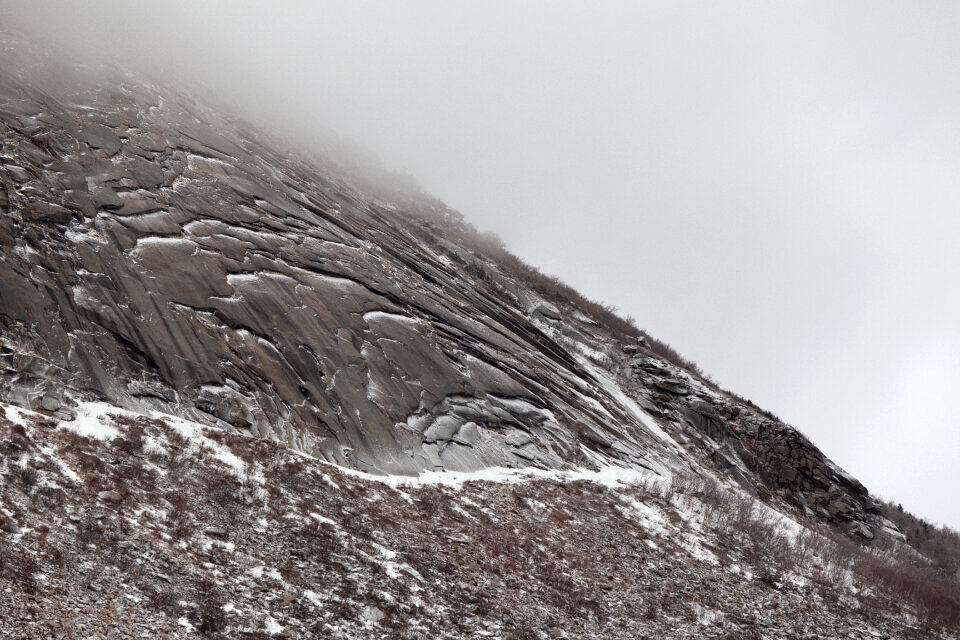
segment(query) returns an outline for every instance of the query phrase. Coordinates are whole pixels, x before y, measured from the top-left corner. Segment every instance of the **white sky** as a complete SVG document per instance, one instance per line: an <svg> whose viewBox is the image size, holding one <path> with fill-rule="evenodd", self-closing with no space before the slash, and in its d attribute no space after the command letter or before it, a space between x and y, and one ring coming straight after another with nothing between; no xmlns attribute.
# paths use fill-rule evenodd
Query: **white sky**
<svg viewBox="0 0 960 640"><path fill-rule="evenodd" d="M308 2L18 3L2 0L0 13L33 22L39 38L80 40L92 51L121 52L132 65L160 66L186 83L203 85L269 127L301 133L323 124L373 149L391 166L404 169L483 230L494 230L518 254L596 298L613 303L710 372L724 386L745 395L795 425L871 489L933 520L960 527L960 482L953 466L960 461L960 42L960 5L955 3L821 2L692 3L676 2Z"/></svg>

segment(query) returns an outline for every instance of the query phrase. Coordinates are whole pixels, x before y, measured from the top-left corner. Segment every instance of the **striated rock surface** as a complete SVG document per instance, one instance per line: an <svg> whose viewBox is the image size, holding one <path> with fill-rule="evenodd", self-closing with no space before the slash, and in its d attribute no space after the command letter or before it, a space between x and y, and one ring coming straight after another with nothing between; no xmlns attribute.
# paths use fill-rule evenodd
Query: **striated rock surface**
<svg viewBox="0 0 960 640"><path fill-rule="evenodd" d="M470 471L489 467L594 468L604 465L653 470L713 471L807 516L837 522L864 538L882 524L870 495L793 429L658 356L644 339L627 342L566 300L548 300L520 275L486 255L460 215L424 195L381 194L325 161L291 153L247 127L174 92L130 79L79 92L46 93L17 75L0 74L0 397L70 421L80 400L99 400L137 411L154 410L284 443L327 461L377 473L414 474L427 470Z"/></svg>

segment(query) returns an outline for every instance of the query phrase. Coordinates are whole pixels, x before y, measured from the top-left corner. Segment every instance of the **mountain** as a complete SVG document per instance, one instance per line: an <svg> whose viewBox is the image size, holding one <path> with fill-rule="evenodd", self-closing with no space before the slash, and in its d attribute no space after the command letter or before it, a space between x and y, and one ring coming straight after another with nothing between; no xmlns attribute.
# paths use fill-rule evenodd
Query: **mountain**
<svg viewBox="0 0 960 640"><path fill-rule="evenodd" d="M957 537L947 530L910 537L909 516L881 503L791 426L710 381L668 347L477 234L456 211L379 171L359 171L341 159L279 141L181 91L126 74L70 83L42 82L8 45L0 82L0 394L3 404L3 574L11 583L0 604L18 637L181 637L192 633L236 637L775 637L947 637L960 621Z"/></svg>

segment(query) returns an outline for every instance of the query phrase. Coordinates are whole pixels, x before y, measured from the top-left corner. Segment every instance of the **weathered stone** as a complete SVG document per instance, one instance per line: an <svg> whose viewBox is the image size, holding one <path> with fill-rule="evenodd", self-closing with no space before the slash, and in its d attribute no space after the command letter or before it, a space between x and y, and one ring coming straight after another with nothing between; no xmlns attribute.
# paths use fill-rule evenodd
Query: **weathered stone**
<svg viewBox="0 0 960 640"><path fill-rule="evenodd" d="M529 311L532 315L537 315L554 320L559 320L563 317L560 311L555 305L545 301L538 301Z"/></svg>
<svg viewBox="0 0 960 640"><path fill-rule="evenodd" d="M90 123L81 126L77 134L78 138L92 147L106 151L108 155L115 155L121 148L121 140L114 132L103 126L96 124Z"/></svg>
<svg viewBox="0 0 960 640"><path fill-rule="evenodd" d="M126 158L122 164L141 188L148 189L154 189L163 184L164 180L162 169L154 163L137 156Z"/></svg>
<svg viewBox="0 0 960 640"><path fill-rule="evenodd" d="M470 422L461 426L451 439L452 441L462 445L471 447L478 443L480 439L478 427L475 423Z"/></svg>
<svg viewBox="0 0 960 640"><path fill-rule="evenodd" d="M713 405L699 398L693 398L689 404L690 408L699 414L708 418L719 420L722 418L721 417Z"/></svg>
<svg viewBox="0 0 960 640"><path fill-rule="evenodd" d="M61 402L55 397L51 395L43 395L40 401L40 408L46 411L52 412L56 411L60 408Z"/></svg>
<svg viewBox="0 0 960 640"><path fill-rule="evenodd" d="M250 427L253 423L253 416L246 404L250 401L235 390L227 387L217 386L203 386L199 391L197 397L197 407L202 410L234 426L241 427Z"/></svg>
<svg viewBox="0 0 960 640"><path fill-rule="evenodd" d="M427 469L473 470L491 466L590 467L605 463L663 471L693 464L664 442L664 434L688 447L700 446L700 462L768 493L788 488L815 510L833 505L832 483L846 499L835 517L856 520L863 514L862 487L831 469L813 447L772 436L790 429L737 401L719 410L714 397L687 405L686 395L709 396L709 387L693 382L646 348L643 337L624 345L632 366L622 372L584 363L583 354L613 353L619 344L605 327L575 309L570 313L462 239L471 234L459 215L426 198L378 199L357 189L332 168L314 167L239 131L234 123L166 93L161 108L155 90L129 87L85 100L55 101L29 88L30 99L9 100L30 113L11 115L0 98L0 134L17 140L0 151L13 215L0 216L0 331L4 341L18 344L0 363L0 383L29 402L41 396L38 379L132 409L156 408L204 423L242 428L336 462L369 471L412 474ZM50 221L70 225L69 232L41 224L22 224L21 209L27 222ZM19 82L3 75L1 96ZM825 501L811 498L816 491L828 491Z"/></svg>
<svg viewBox="0 0 960 640"><path fill-rule="evenodd" d="M43 201L28 202L24 207L22 211L25 220L34 222L49 223L60 225L66 225L72 218L71 212L60 205Z"/></svg>
<svg viewBox="0 0 960 640"><path fill-rule="evenodd" d="M363 618L372 624L377 625L386 615L378 608L374 606L364 606L362 613Z"/></svg>
<svg viewBox="0 0 960 640"><path fill-rule="evenodd" d="M112 490L98 491L97 498L105 502L112 503L118 503L122 501L123 497L119 492Z"/></svg>
<svg viewBox="0 0 960 640"><path fill-rule="evenodd" d="M13 165L6 165L4 168L13 180L19 183L23 183L32 179L33 177L27 170L21 167Z"/></svg>
<svg viewBox="0 0 960 640"><path fill-rule="evenodd" d="M96 208L113 209L119 209L124 206L124 201L111 187L102 187L91 192L92 202Z"/></svg>
<svg viewBox="0 0 960 640"><path fill-rule="evenodd" d="M532 437L528 432L517 430L513 430L505 439L505 444L515 447L521 447L532 441Z"/></svg>
<svg viewBox="0 0 960 640"><path fill-rule="evenodd" d="M665 391L670 394L677 395L689 395L690 391L685 383L680 380L674 379L654 379L651 383L652 386L658 389Z"/></svg>
<svg viewBox="0 0 960 640"><path fill-rule="evenodd" d="M131 395L138 397L152 397L171 402L176 401L176 391L159 383L155 383L139 381L132 381L127 383L127 389Z"/></svg>

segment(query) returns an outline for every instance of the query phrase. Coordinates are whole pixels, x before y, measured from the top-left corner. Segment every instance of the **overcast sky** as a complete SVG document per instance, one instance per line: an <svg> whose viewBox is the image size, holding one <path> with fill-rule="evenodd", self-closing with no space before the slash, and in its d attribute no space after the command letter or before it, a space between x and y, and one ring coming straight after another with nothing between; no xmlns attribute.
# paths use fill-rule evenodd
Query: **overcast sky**
<svg viewBox="0 0 960 640"><path fill-rule="evenodd" d="M498 233L516 253L594 297L616 305L731 389L768 408L798 428L873 491L933 520L960 527L960 250L960 4L931 2L663 3L619 2L195 2L16 3L0 0L0 10L35 24L38 38L82 40L91 50L120 52L129 65L161 67L187 84L201 84L260 121L290 133L327 126L371 148L390 166L404 169L480 228Z"/></svg>

